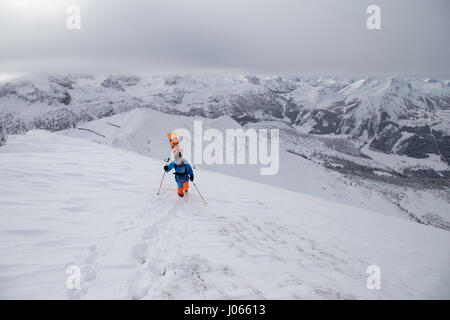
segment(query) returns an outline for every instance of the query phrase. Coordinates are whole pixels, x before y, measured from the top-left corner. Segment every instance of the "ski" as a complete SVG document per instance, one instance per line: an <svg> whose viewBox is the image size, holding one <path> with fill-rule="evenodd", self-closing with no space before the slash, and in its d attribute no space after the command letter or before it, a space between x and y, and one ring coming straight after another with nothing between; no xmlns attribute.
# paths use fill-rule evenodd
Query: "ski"
<svg viewBox="0 0 450 320"><path fill-rule="evenodd" d="M172 152L174 156L181 156L181 150L179 144L178 134L175 132L171 133L168 133L168 138L170 143L171 149L172 147Z"/></svg>

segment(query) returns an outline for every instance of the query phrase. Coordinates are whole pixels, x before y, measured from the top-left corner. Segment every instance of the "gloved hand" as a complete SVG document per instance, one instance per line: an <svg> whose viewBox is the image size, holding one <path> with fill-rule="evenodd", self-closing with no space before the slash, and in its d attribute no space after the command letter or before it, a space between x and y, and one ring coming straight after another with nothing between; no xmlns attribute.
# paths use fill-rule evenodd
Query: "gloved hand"
<svg viewBox="0 0 450 320"><path fill-rule="evenodd" d="M164 167L165 172L166 171L168 171L168 166L166 164Z"/></svg>
<svg viewBox="0 0 450 320"><path fill-rule="evenodd" d="M194 176L192 173L190 176L190 181L194 181Z"/></svg>

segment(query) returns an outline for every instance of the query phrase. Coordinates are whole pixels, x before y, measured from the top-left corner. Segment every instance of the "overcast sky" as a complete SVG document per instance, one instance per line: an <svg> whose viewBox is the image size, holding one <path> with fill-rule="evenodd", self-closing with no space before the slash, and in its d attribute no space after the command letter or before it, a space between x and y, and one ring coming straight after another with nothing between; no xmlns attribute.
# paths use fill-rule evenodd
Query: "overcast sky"
<svg viewBox="0 0 450 320"><path fill-rule="evenodd" d="M0 72L74 72L134 72L157 73L192 72L223 72L269 74L348 75L391 75L448 77L450 73L450 18L450 0L257 0L4 0L0 0ZM81 29L69 31L66 26L67 14L66 9L69 4L77 4L81 9ZM381 7L381 30L368 30L366 9L372 3Z"/></svg>

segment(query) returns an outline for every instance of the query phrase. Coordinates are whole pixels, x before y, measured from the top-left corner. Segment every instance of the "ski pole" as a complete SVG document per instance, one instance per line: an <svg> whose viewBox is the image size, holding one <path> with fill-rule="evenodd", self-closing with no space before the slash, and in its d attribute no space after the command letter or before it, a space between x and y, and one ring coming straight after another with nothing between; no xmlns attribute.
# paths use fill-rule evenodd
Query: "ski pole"
<svg viewBox="0 0 450 320"><path fill-rule="evenodd" d="M193 184L200 196L205 205L206 205L206 202L199 190L194 182L192 181Z"/></svg>
<svg viewBox="0 0 450 320"><path fill-rule="evenodd" d="M160 193L160 192L163 182L165 175L166 172L164 171L160 184L157 194L158 196Z"/></svg>
<svg viewBox="0 0 450 320"><path fill-rule="evenodd" d="M157 193L155 194L159 196L159 191L160 193L161 189L164 179L165 174L166 176L166 172L165 170L161 179L161 183L159 184L159 188ZM162 159L165 161L163 162L169 163L170 159L170 155L167 159Z"/></svg>

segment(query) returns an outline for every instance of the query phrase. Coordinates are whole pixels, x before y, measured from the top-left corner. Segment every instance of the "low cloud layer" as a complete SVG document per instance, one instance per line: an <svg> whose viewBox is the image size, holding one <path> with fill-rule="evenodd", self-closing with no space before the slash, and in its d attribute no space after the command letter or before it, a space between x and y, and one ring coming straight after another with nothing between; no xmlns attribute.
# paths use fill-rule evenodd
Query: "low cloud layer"
<svg viewBox="0 0 450 320"><path fill-rule="evenodd" d="M377 0L347 0L343 1L323 0L156 0L149 1L131 0L126 1L88 0L3 0L0 4L0 70L6 72L57 71L124 72L230 72L288 74L360 75L397 75L449 77L450 71L450 43L447 38L450 27L448 16L450 5L449 0L399 0L395 1ZM381 9L381 30L368 30L366 26L366 7L376 3ZM67 30L66 25L67 16L66 9L71 3L81 7L81 30Z"/></svg>

